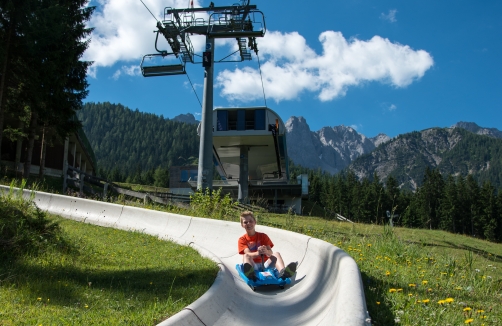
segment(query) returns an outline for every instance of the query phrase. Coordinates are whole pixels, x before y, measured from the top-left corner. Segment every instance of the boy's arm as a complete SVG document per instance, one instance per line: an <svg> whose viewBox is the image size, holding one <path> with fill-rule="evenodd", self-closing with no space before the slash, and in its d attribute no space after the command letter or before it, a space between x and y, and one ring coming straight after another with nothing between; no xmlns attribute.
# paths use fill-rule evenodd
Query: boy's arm
<svg viewBox="0 0 502 326"><path fill-rule="evenodd" d="M273 251L271 247L268 245L264 245L260 247L259 246L258 251L259 255L263 254L269 257L273 255Z"/></svg>
<svg viewBox="0 0 502 326"><path fill-rule="evenodd" d="M243 252L245 253L243 254L247 254L252 258L259 257L261 254L260 255L259 251L252 252L249 248L245 248Z"/></svg>

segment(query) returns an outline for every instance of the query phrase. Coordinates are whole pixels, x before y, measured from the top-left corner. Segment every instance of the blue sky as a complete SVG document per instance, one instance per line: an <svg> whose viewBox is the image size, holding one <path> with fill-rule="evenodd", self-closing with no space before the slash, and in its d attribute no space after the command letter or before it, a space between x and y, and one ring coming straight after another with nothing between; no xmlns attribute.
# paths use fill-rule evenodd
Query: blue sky
<svg viewBox="0 0 502 326"><path fill-rule="evenodd" d="M502 129L502 1L439 1L435 0L407 1L344 0L334 1L307 1L251 0L265 15L267 33L265 38L257 38L267 106L279 113L285 122L290 116L303 116L313 132L325 126L347 125L370 138L381 132L391 136L432 127L448 127L459 121L474 122L481 126ZM144 54L154 53L154 31L156 22L139 0L94 0L89 3L98 7L89 25L95 28L84 59L95 61L88 75L90 86L87 101L120 103L127 107L172 118L180 114L191 113L200 118L200 105L185 75L146 78L141 75L139 65ZM256 55L252 61L239 63L222 63L215 65L214 107L232 107L261 106L265 105ZM187 8L190 0L142 0L157 18L162 18L163 7ZM187 72L202 102L203 67L199 64L187 64ZM236 45L231 41L217 43L216 59L230 54ZM195 52L201 54L206 38L192 36ZM216 7L230 5L239 1L215 0ZM193 1L196 7L207 7L210 1Z"/></svg>

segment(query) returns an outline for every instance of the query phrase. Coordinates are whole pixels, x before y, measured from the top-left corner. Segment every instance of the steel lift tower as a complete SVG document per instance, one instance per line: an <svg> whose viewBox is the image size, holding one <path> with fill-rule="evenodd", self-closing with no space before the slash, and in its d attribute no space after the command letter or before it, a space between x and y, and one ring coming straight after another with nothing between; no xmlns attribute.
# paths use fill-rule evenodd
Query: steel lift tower
<svg viewBox="0 0 502 326"><path fill-rule="evenodd" d="M264 36L266 31L265 21L263 13L257 9L255 5L249 5L250 0L241 0L240 3L231 6L215 7L212 1L209 7L201 8L174 9L167 6L164 10L164 20L157 23L155 46L157 53L144 56L141 65L142 74L146 77L186 74L185 66L187 62L194 63L202 63L204 70L204 86L202 108L202 116L200 134L200 142L197 190L207 189L212 190L213 176L213 141L212 137L213 115L213 78L214 64L221 62L240 62L246 60L251 60L251 51L258 53L256 38ZM214 59L215 42L217 38L235 38L238 45L238 50L218 61ZM195 62L195 55L189 36L193 34L206 35L206 43L201 62ZM148 59L165 58L173 55L180 60L178 64L149 65ZM159 50L157 45L159 33L166 39L171 48L171 52L164 50ZM240 54L240 60L227 59L237 52ZM196 13L207 12L207 17L196 17Z"/></svg>

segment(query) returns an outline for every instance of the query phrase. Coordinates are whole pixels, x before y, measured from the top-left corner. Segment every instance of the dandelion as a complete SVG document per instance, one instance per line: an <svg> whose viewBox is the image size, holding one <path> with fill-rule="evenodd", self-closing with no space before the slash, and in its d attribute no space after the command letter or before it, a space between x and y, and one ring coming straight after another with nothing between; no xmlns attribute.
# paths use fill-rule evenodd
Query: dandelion
<svg viewBox="0 0 502 326"><path fill-rule="evenodd" d="M385 275L388 276L391 274L390 271L386 271Z"/></svg>
<svg viewBox="0 0 502 326"><path fill-rule="evenodd" d="M401 288L397 289L397 292L402 292L403 290L404 289Z"/></svg>
<svg viewBox="0 0 502 326"><path fill-rule="evenodd" d="M397 290L393 288L392 288L388 290L390 291L388 292L393 293L397 291Z"/></svg>
<svg viewBox="0 0 502 326"><path fill-rule="evenodd" d="M446 303L446 301L444 300L440 300L439 299L438 304L442 305Z"/></svg>
<svg viewBox="0 0 502 326"><path fill-rule="evenodd" d="M488 317L485 315L479 317L482 319L486 319Z"/></svg>
<svg viewBox="0 0 502 326"><path fill-rule="evenodd" d="M446 301L445 302L449 303L454 302L454 299L452 298L448 298L444 300Z"/></svg>
<svg viewBox="0 0 502 326"><path fill-rule="evenodd" d="M426 291L431 292L433 291L432 288L427 288L429 289Z"/></svg>
<svg viewBox="0 0 502 326"><path fill-rule="evenodd" d="M479 309L478 308L477 313L482 313L485 311L481 309Z"/></svg>
<svg viewBox="0 0 502 326"><path fill-rule="evenodd" d="M429 303L430 301L430 299L425 299L421 301L424 303Z"/></svg>
<svg viewBox="0 0 502 326"><path fill-rule="evenodd" d="M464 312L472 310L470 307L465 307L463 310Z"/></svg>
<svg viewBox="0 0 502 326"><path fill-rule="evenodd" d="M408 296L410 296L410 297L414 295L411 293L409 293Z"/></svg>
<svg viewBox="0 0 502 326"><path fill-rule="evenodd" d="M462 290L462 287L458 286L454 288L457 290Z"/></svg>
<svg viewBox="0 0 502 326"><path fill-rule="evenodd" d="M423 280L422 283L424 285L425 285L429 282L427 280Z"/></svg>
<svg viewBox="0 0 502 326"><path fill-rule="evenodd" d="M410 282L409 287L416 287L416 284L415 283L411 283Z"/></svg>
<svg viewBox="0 0 502 326"><path fill-rule="evenodd" d="M448 275L446 274L448 273L444 272L439 273L442 275Z"/></svg>
<svg viewBox="0 0 502 326"><path fill-rule="evenodd" d="M467 321L466 319L464 323L466 324L469 324L475 320L473 319L467 319Z"/></svg>
<svg viewBox="0 0 502 326"><path fill-rule="evenodd" d="M378 301L375 303L378 305L380 305L380 302Z"/></svg>
<svg viewBox="0 0 502 326"><path fill-rule="evenodd" d="M43 299L39 297L38 296L37 301L41 301Z"/></svg>
<svg viewBox="0 0 502 326"><path fill-rule="evenodd" d="M89 307L86 303L85 306L86 309L89 308Z"/></svg>
<svg viewBox="0 0 502 326"><path fill-rule="evenodd" d="M373 245L369 243L368 245L367 243L367 247L371 247Z"/></svg>

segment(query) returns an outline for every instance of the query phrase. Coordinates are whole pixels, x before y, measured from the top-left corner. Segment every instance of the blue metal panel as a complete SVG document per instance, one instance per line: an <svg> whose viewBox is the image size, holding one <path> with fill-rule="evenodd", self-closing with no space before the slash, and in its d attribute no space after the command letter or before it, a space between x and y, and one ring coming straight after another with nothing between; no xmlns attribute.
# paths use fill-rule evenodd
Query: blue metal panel
<svg viewBox="0 0 502 326"><path fill-rule="evenodd" d="M237 130L245 130L245 110L238 110L237 113Z"/></svg>
<svg viewBox="0 0 502 326"><path fill-rule="evenodd" d="M265 117L265 109L257 109L254 111L255 115L255 130L265 130L265 124L266 126Z"/></svg>
<svg viewBox="0 0 502 326"><path fill-rule="evenodd" d="M226 110L220 110L218 111L217 112L217 131L227 131L228 129L228 111Z"/></svg>

